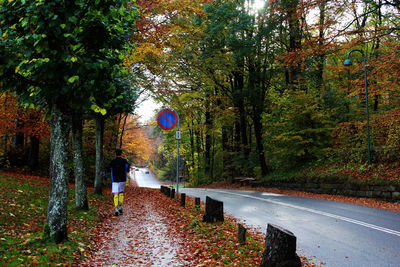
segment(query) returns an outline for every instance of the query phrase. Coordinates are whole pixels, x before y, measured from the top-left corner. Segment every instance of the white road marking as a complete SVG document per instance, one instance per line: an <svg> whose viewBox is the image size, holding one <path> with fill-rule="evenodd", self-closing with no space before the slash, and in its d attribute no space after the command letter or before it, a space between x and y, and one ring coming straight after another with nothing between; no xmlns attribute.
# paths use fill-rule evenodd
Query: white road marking
<svg viewBox="0 0 400 267"><path fill-rule="evenodd" d="M208 190L217 192L239 196L258 200L288 207L305 211L324 216L344 221L376 230L390 234L400 237L400 232L390 229L371 224L353 219L333 214L313 209L303 207L291 204L289 204L273 200L261 198L260 197L250 196L237 193L222 191L218 190L208 189Z"/></svg>

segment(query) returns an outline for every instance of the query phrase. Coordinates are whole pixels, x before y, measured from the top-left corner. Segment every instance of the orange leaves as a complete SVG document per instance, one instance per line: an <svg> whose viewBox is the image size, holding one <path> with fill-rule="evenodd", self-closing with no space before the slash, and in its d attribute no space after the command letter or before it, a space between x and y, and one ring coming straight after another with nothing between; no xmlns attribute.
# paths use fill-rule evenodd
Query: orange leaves
<svg viewBox="0 0 400 267"><path fill-rule="evenodd" d="M43 119L44 112L31 108L23 108L17 101L16 97L9 93L0 93L0 135L4 134L8 132L14 133L16 131L26 134L38 137L43 137L49 135L49 122ZM16 125L18 120L18 126Z"/></svg>
<svg viewBox="0 0 400 267"><path fill-rule="evenodd" d="M8 131L15 131L17 116L18 112L17 111L16 99L12 94L8 93L1 93L0 96L0 134L3 134Z"/></svg>
<svg viewBox="0 0 400 267"><path fill-rule="evenodd" d="M387 111L379 115L371 114L370 117L371 141L374 147L375 151L374 159L375 163L380 162L390 162L398 160L398 152L400 148L400 109L394 109L396 110ZM339 123L336 127L332 135L334 148L345 149L365 148L367 143L366 132L366 122L365 120L361 122L354 121Z"/></svg>
<svg viewBox="0 0 400 267"><path fill-rule="evenodd" d="M257 266L261 259L261 252L263 241L262 235L252 234L246 246L240 245L236 239L236 226L233 218L228 218L225 223L209 224L201 222L202 212L194 209L194 202L193 198L188 198L186 208L180 207L179 203L173 199L167 198L157 190L132 187L127 187L124 214L115 219L108 218L97 231L98 238L94 242L97 246L87 261L79 263L84 265L109 264L141 264L145 265L150 264L165 266L172 263L182 266L208 266L212 265L219 266Z"/></svg>
<svg viewBox="0 0 400 267"><path fill-rule="evenodd" d="M125 128L125 133L123 139L123 148L126 153L134 158L134 162L148 162L151 156L156 152L155 141L150 139L146 131L149 129L146 127L138 126L137 119L132 116L129 116Z"/></svg>
<svg viewBox="0 0 400 267"><path fill-rule="evenodd" d="M384 43L384 47L377 52L377 56L372 56L367 59L368 60L367 65L369 66L368 71L368 76L370 76L369 83L369 91L373 94L379 94L384 96L389 97L395 92L399 92L400 88L400 57L399 53L400 47L397 42L389 41Z"/></svg>
<svg viewBox="0 0 400 267"><path fill-rule="evenodd" d="M184 20L185 17L193 16L196 14L202 14L202 4L209 1L205 0L159 0L151 1L143 0L138 0L137 4L140 8L140 19L138 20L136 25L137 31L133 36L137 46L136 50L129 61L136 62L143 61L148 56L157 58L161 54L167 52L164 50L181 44L176 39L180 34L186 31L189 26Z"/></svg>

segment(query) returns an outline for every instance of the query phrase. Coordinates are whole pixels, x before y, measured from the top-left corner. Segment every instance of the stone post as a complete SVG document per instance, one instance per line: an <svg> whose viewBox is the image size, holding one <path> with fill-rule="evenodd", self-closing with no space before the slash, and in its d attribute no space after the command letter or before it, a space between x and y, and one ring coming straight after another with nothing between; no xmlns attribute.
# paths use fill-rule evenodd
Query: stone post
<svg viewBox="0 0 400 267"><path fill-rule="evenodd" d="M244 244L246 241L246 228L245 228L240 224L238 224L238 242L242 244Z"/></svg>
<svg viewBox="0 0 400 267"><path fill-rule="evenodd" d="M203 217L203 222L211 222L224 221L223 206L223 202L216 200L213 199L207 196L206 199L206 209L205 213Z"/></svg>
<svg viewBox="0 0 400 267"><path fill-rule="evenodd" d="M180 196L180 206L185 207L186 198L186 194L185 193L181 193Z"/></svg>
<svg viewBox="0 0 400 267"><path fill-rule="evenodd" d="M265 245L265 249L262 256L262 261L259 267L272 267L276 266L289 267L301 267L301 263L300 259L296 253L296 236L291 232L276 225L268 224L267 228L267 232Z"/></svg>

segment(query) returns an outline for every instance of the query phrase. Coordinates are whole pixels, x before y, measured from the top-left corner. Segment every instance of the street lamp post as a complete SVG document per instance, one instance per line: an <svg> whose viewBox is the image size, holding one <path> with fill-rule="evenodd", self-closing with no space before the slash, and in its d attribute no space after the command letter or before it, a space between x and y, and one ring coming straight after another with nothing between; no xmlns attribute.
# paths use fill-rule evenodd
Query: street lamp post
<svg viewBox="0 0 400 267"><path fill-rule="evenodd" d="M353 49L347 54L347 58L344 62L344 66L348 66L352 65L352 62L349 57L352 52L359 52L362 54L364 62L364 67L365 85L366 105L366 111L367 127L367 131L368 151L368 164L371 165L370 140L369 120L368 100L368 95L367 78L367 74L366 59L365 55L363 51L359 49Z"/></svg>

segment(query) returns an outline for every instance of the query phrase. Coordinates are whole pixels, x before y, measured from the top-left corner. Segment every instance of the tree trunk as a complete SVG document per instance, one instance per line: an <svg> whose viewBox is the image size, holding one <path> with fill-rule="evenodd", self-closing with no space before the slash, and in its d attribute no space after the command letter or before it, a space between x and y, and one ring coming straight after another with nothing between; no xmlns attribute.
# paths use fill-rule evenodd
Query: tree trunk
<svg viewBox="0 0 400 267"><path fill-rule="evenodd" d="M16 131L14 141L14 148L23 148L24 146L24 134L19 130L23 127L23 123L22 123L18 120L17 119L16 126Z"/></svg>
<svg viewBox="0 0 400 267"><path fill-rule="evenodd" d="M239 115L239 120L238 124L239 126L238 133L240 133L237 137L239 148L245 160L247 160L250 152L248 145L246 121L246 115L244 99L243 91L244 85L244 78L242 73L238 71L235 75L235 81L236 79L235 86L236 86L235 90L236 94L235 99L235 106L237 107ZM242 63L240 63L239 67L242 68Z"/></svg>
<svg viewBox="0 0 400 267"><path fill-rule="evenodd" d="M375 26L375 35L376 43L374 47L374 51L375 50L373 55L377 61L379 60L379 56L380 56L378 51L379 51L381 40L379 36L379 29L381 29L383 25L382 16L382 9L381 11L382 5L382 0L379 0L378 3L378 25ZM379 96L380 95L376 94L374 96L374 102L373 111L377 111L378 109L379 100ZM379 86L377 83L376 78L375 80L374 78L373 83L375 86ZM381 91L378 89L377 87L378 91Z"/></svg>
<svg viewBox="0 0 400 267"><path fill-rule="evenodd" d="M94 193L100 195L102 194L102 190L103 168L103 145L104 123L104 117L100 115L99 114L96 118L96 167L95 176L94 189Z"/></svg>
<svg viewBox="0 0 400 267"><path fill-rule="evenodd" d="M8 132L6 132L4 136L4 151L6 155L8 152Z"/></svg>
<svg viewBox="0 0 400 267"><path fill-rule="evenodd" d="M188 125L190 141L190 145L191 149L190 148L191 154L191 161L190 165L193 170L195 167L195 149L194 134L194 130L191 130L194 128L193 121L191 122L192 128L190 128L190 125Z"/></svg>
<svg viewBox="0 0 400 267"><path fill-rule="evenodd" d="M255 62L251 59L249 59L249 73L248 86L250 90L249 96L252 107L252 118L254 126L254 133L256 141L257 152L262 176L266 176L268 172L267 167L265 160L265 157L262 138L263 134L262 127L261 116L264 110L264 106L265 92L264 85L260 76L261 70L259 62Z"/></svg>
<svg viewBox="0 0 400 267"><path fill-rule="evenodd" d="M243 93L244 81L243 74L239 72L234 72L233 77L233 89L232 87L233 92L232 94L233 99L233 103L239 114L235 118L234 127L235 125L234 146L233 146L235 153L236 151L239 155L241 151L241 135L243 134L242 129L243 131L242 124L241 124L244 116L243 112L244 108Z"/></svg>
<svg viewBox="0 0 400 267"><path fill-rule="evenodd" d="M125 114L125 116L123 124L121 131L120 140L119 148L121 149L122 148L123 138L124 133L125 129L126 122L127 120L128 114Z"/></svg>
<svg viewBox="0 0 400 267"><path fill-rule="evenodd" d="M118 119L114 129L113 130L113 137L115 137L111 139L111 147L113 148L117 148L118 142L119 133L119 129L122 118L122 114L120 113L118 117Z"/></svg>
<svg viewBox="0 0 400 267"><path fill-rule="evenodd" d="M67 112L63 112L55 103L51 110L51 119L50 123L51 129L51 145L50 168L50 190L47 217L47 224L45 227L45 236L59 243L67 239L67 215L68 193L68 173L67 169L68 157L68 141L71 122L71 118Z"/></svg>
<svg viewBox="0 0 400 267"><path fill-rule="evenodd" d="M318 54L317 73L317 78L316 85L319 91L321 92L323 88L324 83L323 76L325 65L325 61L326 55L324 49L324 44L325 36L324 32L325 20L326 4L327 0L324 0L319 3L320 14L319 21L319 35L318 46L318 50L319 56Z"/></svg>
<svg viewBox="0 0 400 267"><path fill-rule="evenodd" d="M208 101L206 105L205 120L205 149L204 154L205 168L205 174L208 178L208 181L212 182L213 178L211 174L211 142L212 144L211 137L211 133L212 123L211 114L209 110L209 103Z"/></svg>
<svg viewBox="0 0 400 267"><path fill-rule="evenodd" d="M31 170L33 170L37 169L39 162L39 139L35 136L30 135L30 147L28 161L28 165Z"/></svg>
<svg viewBox="0 0 400 267"><path fill-rule="evenodd" d="M74 165L75 187L75 197L76 209L81 210L88 210L88 206L87 193L85 181L85 171L83 162L82 149L82 112L73 112L72 123L72 135L73 157Z"/></svg>
<svg viewBox="0 0 400 267"><path fill-rule="evenodd" d="M201 182L200 181L200 165L201 145L200 132L199 130L195 130L195 134L196 146L197 157L198 157L196 161L197 165L197 183Z"/></svg>
<svg viewBox="0 0 400 267"><path fill-rule="evenodd" d="M261 172L262 176L266 176L268 174L268 170L265 159L265 155L263 146L262 135L262 131L261 114L257 113L256 113L252 116L254 117L253 121L254 125L254 132L256 140L256 143L259 161L261 169Z"/></svg>
<svg viewBox="0 0 400 267"><path fill-rule="evenodd" d="M230 164L230 156L229 158L230 153L228 135L228 131L227 126L222 126L222 133L221 137L222 147L222 157L223 171L224 179L226 179L230 176L229 175L230 172L228 167Z"/></svg>
<svg viewBox="0 0 400 267"><path fill-rule="evenodd" d="M295 53L300 48L301 42L301 32L299 19L297 11L299 4L299 0L293 0L291 1L287 1L284 7L287 12L288 19L289 33L289 42L288 53ZM299 64L296 62L290 62L288 66L288 80L287 82L290 89L295 90L299 88L298 79L299 72L298 74Z"/></svg>

